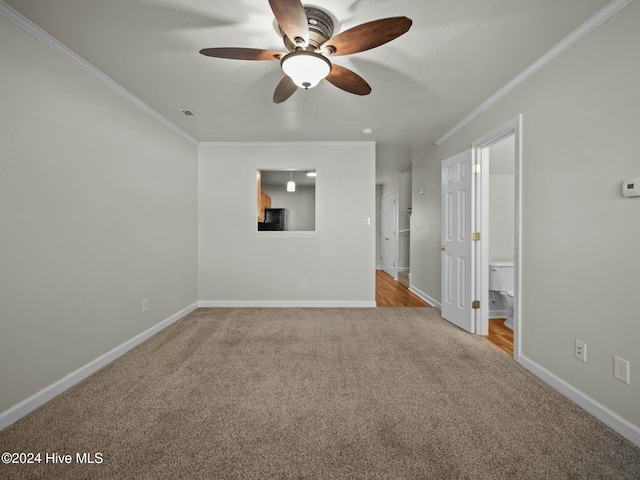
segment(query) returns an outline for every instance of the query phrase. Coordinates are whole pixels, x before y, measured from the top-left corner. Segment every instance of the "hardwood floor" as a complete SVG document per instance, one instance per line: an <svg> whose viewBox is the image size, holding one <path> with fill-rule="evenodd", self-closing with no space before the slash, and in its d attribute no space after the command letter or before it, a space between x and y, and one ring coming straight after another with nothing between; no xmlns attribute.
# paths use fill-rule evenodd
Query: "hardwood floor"
<svg viewBox="0 0 640 480"><path fill-rule="evenodd" d="M376 270L376 302L378 307L430 307L432 306L413 293L407 288L388 274L381 270Z"/></svg>
<svg viewBox="0 0 640 480"><path fill-rule="evenodd" d="M504 325L504 318L489 318L489 335L485 339L493 346L513 357L513 331Z"/></svg>
<svg viewBox="0 0 640 480"><path fill-rule="evenodd" d="M429 304L413 293L405 286L388 274L381 270L376 270L376 302L378 307L432 307ZM513 357L513 331L504 325L504 318L491 318L489 321L489 334L485 337L486 341L496 348Z"/></svg>

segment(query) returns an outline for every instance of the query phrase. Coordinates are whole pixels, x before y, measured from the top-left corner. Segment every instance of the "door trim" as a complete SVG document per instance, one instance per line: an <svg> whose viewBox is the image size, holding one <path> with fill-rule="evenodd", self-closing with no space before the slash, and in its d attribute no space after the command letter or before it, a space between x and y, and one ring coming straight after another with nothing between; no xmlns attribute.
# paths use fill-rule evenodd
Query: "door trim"
<svg viewBox="0 0 640 480"><path fill-rule="evenodd" d="M475 163L480 165L480 172L476 176L476 193L475 197L476 207L476 223L480 228L480 232L488 232L488 200L489 196L488 179L489 168L488 147L511 135L514 135L515 151L515 219L514 278L515 301L514 306L514 359L519 363L521 354L522 310L522 271L521 267L522 249L522 130L523 116L520 114L472 142L472 148L475 154ZM488 242L479 241L476 246L476 297L481 299L479 312L476 318L476 333L483 335L488 335L488 268L489 255Z"/></svg>
<svg viewBox="0 0 640 480"><path fill-rule="evenodd" d="M398 196L395 189L381 195L380 236L380 252L381 258L380 265L380 269L392 276L396 281L398 277L398 215L397 202ZM392 233L388 236L393 237L392 262L385 264L383 250L384 252L384 236L383 227L385 222L383 208L387 199L392 196L393 202L391 209L393 213L393 218Z"/></svg>

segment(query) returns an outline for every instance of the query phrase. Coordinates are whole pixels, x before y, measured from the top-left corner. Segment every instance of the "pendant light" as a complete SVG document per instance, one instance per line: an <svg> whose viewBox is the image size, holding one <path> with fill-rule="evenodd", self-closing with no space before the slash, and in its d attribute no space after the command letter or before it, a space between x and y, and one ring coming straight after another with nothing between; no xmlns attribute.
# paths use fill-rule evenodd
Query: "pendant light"
<svg viewBox="0 0 640 480"><path fill-rule="evenodd" d="M290 172L290 181L287 182L287 192L295 192L296 185L295 184L292 177L292 172Z"/></svg>

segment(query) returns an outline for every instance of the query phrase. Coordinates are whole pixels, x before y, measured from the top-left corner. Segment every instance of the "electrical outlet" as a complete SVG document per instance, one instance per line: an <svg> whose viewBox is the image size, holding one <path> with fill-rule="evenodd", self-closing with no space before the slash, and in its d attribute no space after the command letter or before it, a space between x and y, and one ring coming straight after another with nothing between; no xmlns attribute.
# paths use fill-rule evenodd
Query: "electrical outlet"
<svg viewBox="0 0 640 480"><path fill-rule="evenodd" d="M625 383L630 384L630 372L629 374L630 366L629 361L616 356L614 356L614 377L619 380Z"/></svg>
<svg viewBox="0 0 640 480"><path fill-rule="evenodd" d="M149 299L145 298L142 301L142 311L143 313L147 311L148 309L148 300Z"/></svg>
<svg viewBox="0 0 640 480"><path fill-rule="evenodd" d="M588 361L587 360L587 347L586 343L576 339L575 342L575 357L584 362Z"/></svg>
<svg viewBox="0 0 640 480"><path fill-rule="evenodd" d="M306 279L302 279L302 287L307 287L308 285L307 279L305 278Z"/></svg>

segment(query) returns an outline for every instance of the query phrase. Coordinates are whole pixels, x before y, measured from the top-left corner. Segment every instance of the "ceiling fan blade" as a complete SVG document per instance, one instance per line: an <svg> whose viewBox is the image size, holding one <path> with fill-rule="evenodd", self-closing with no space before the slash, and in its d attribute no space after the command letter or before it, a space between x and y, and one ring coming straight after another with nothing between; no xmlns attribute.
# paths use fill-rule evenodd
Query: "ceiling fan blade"
<svg viewBox="0 0 640 480"><path fill-rule="evenodd" d="M287 100L298 88L291 78L285 75L276 88L274 92L273 99L273 103L281 103Z"/></svg>
<svg viewBox="0 0 640 480"><path fill-rule="evenodd" d="M347 92L359 95L367 95L371 92L371 88L365 80L354 72L344 67L334 64L332 64L332 70L325 79L335 86Z"/></svg>
<svg viewBox="0 0 640 480"><path fill-rule="evenodd" d="M268 0L271 8L278 23L289 39L291 39L295 45L304 46L308 45L309 41L309 32L307 16L303 6L300 0Z"/></svg>
<svg viewBox="0 0 640 480"><path fill-rule="evenodd" d="M346 55L368 50L384 44L402 35L408 31L412 24L412 20L404 16L402 17L393 17L374 21L359 25L342 32L325 42L321 47L324 53L334 56Z"/></svg>
<svg viewBox="0 0 640 480"><path fill-rule="evenodd" d="M211 57L231 59L244 60L278 60L286 53L275 51L250 48L220 47L222 48L208 48L200 50L200 54Z"/></svg>

